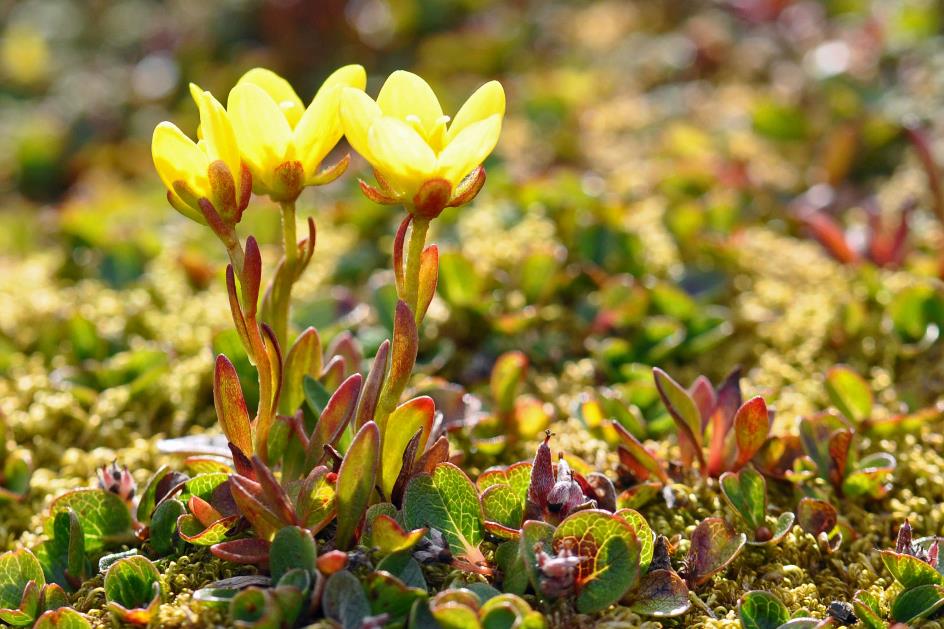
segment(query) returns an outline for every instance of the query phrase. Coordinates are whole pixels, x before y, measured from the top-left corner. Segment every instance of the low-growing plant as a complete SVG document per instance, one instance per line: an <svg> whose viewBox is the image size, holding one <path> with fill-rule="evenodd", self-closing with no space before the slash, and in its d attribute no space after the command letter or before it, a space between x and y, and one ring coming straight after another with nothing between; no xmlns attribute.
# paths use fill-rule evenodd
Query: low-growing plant
<svg viewBox="0 0 944 629"><path fill-rule="evenodd" d="M909 625L931 615L944 605L944 561L939 550L941 537L928 537L912 540L912 528L907 520L900 526L894 550L887 549L880 551L882 561L895 580L904 588L891 604L890 615L895 621Z"/></svg>
<svg viewBox="0 0 944 629"><path fill-rule="evenodd" d="M767 514L767 492L766 481L762 475L752 468L746 468L737 473L727 472L720 477L721 490L728 504L736 513L742 523L747 526L748 544L775 544L784 538L792 528L795 518L794 514L788 510L776 518Z"/></svg>

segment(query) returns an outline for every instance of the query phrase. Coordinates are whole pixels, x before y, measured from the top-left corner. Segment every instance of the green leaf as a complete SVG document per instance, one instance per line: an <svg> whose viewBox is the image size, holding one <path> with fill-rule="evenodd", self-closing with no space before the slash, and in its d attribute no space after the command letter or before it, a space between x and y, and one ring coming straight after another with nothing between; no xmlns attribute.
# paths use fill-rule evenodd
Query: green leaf
<svg viewBox="0 0 944 629"><path fill-rule="evenodd" d="M449 602L435 605L432 609L432 614L438 627L442 629L480 629L481 627L476 611L470 607L453 602Z"/></svg>
<svg viewBox="0 0 944 629"><path fill-rule="evenodd" d="M217 355L213 388L214 404L219 422L228 441L238 448L245 456L250 456L253 451L252 447L250 421L239 378L235 368L224 354Z"/></svg>
<svg viewBox="0 0 944 629"><path fill-rule="evenodd" d="M360 581L350 572L343 570L330 576L325 584L322 600L323 609L325 616L340 623L344 629L356 629L360 627L364 618L370 615L371 611L369 602Z"/></svg>
<svg viewBox="0 0 944 629"><path fill-rule="evenodd" d="M282 610L275 596L274 590L266 590L253 586L242 590L233 596L230 602L230 609L229 613L231 622L238 627L252 627L256 629L277 629L282 626L283 620Z"/></svg>
<svg viewBox="0 0 944 629"><path fill-rule="evenodd" d="M599 510L581 510L565 518L554 532L553 546L556 553L560 553L564 547L570 548L581 560L576 571L577 608L582 613L594 613L602 610L619 600L639 580L641 545L632 527L621 517Z"/></svg>
<svg viewBox="0 0 944 629"><path fill-rule="evenodd" d="M907 589L898 596L891 606L891 615L894 620L910 625L910 623L929 616L944 605L944 586L927 584Z"/></svg>
<svg viewBox="0 0 944 629"><path fill-rule="evenodd" d="M384 495L390 497L403 465L403 456L409 442L417 431L422 431L416 453L425 451L432 427L435 413L435 403L428 395L409 400L397 407L387 419L382 444L381 485Z"/></svg>
<svg viewBox="0 0 944 629"><path fill-rule="evenodd" d="M196 517L190 514L182 514L177 521L177 527L180 537L188 543L199 546L211 546L225 540L229 531L235 524L239 516L230 516L221 518L213 522L208 526L204 526Z"/></svg>
<svg viewBox="0 0 944 629"><path fill-rule="evenodd" d="M858 424L870 419L873 408L873 394L867 382L851 368L845 365L836 365L827 371L825 384L827 392L831 401L846 418Z"/></svg>
<svg viewBox="0 0 944 629"><path fill-rule="evenodd" d="M731 507L743 520L751 530L756 532L758 528L765 525L765 519L767 502L766 483L762 475L751 468L746 468L737 473L728 472L721 476L720 483L723 495Z"/></svg>
<svg viewBox="0 0 944 629"><path fill-rule="evenodd" d="M525 501L520 494L507 484L496 484L487 488L481 497L484 516L486 520L493 521L513 529L519 529L523 521Z"/></svg>
<svg viewBox="0 0 944 629"><path fill-rule="evenodd" d="M380 434L376 423L369 421L359 430L345 456L338 473L336 490L337 510L337 529L335 541L337 549L347 549L354 540L355 531L367 508L374 485L379 464L380 446Z"/></svg>
<svg viewBox="0 0 944 629"><path fill-rule="evenodd" d="M91 629L91 625L87 619L81 614L73 609L66 607L56 609L44 612L39 618L32 629Z"/></svg>
<svg viewBox="0 0 944 629"><path fill-rule="evenodd" d="M302 383L304 398L309 409L316 417L321 415L331 396L331 394L318 379L309 375L304 375Z"/></svg>
<svg viewBox="0 0 944 629"><path fill-rule="evenodd" d="M659 569L651 571L643 576L638 587L630 594L632 611L641 615L660 618L675 617L683 614L689 610L691 606L688 589L683 580L672 570Z"/></svg>
<svg viewBox="0 0 944 629"><path fill-rule="evenodd" d="M149 523L154 509L157 486L164 476L170 472L170 468L166 465L162 465L149 479L140 495L139 503L136 512L136 519L140 522L145 523Z"/></svg>
<svg viewBox="0 0 944 629"><path fill-rule="evenodd" d="M743 629L777 629L791 618L785 605L774 595L765 591L751 591L744 595L738 605L738 611Z"/></svg>
<svg viewBox="0 0 944 629"><path fill-rule="evenodd" d="M897 466L897 461L892 455L882 452L877 452L862 458L858 463L855 470L846 476L842 485L843 493L849 497L868 496L874 498L882 498L889 490L888 478Z"/></svg>
<svg viewBox="0 0 944 629"><path fill-rule="evenodd" d="M476 485L480 492L484 492L489 486L497 484L506 484L510 486L523 497L526 497L531 475L532 465L530 461L522 461L506 467L496 467L490 468L481 473L476 480Z"/></svg>
<svg viewBox="0 0 944 629"><path fill-rule="evenodd" d="M308 530L295 526L288 526L279 530L273 539L269 554L270 571L273 582L278 583L282 576L291 570L296 569L303 569L309 574L313 574L316 568L317 550L315 541Z"/></svg>
<svg viewBox="0 0 944 629"><path fill-rule="evenodd" d="M160 574L154 565L145 557L138 555L120 560L112 565L105 574L104 585L105 598L109 608L123 620L137 624L147 624L155 611L161 597Z"/></svg>
<svg viewBox="0 0 944 629"><path fill-rule="evenodd" d="M407 586L390 573L379 570L372 573L366 578L365 589L370 605L372 615L389 614L389 622L395 622L406 617L415 601L424 599L428 596L426 590Z"/></svg>
<svg viewBox="0 0 944 629"><path fill-rule="evenodd" d="M503 591L516 594L524 594L528 585L528 574L523 560L519 552L519 541L506 541L497 546L494 557L495 563L502 576L501 585Z"/></svg>
<svg viewBox="0 0 944 629"><path fill-rule="evenodd" d="M187 513L186 507L180 500L170 499L161 503L154 511L150 528L150 544L154 551L161 556L169 554L174 550L178 538L177 533L177 526L178 518Z"/></svg>
<svg viewBox="0 0 944 629"><path fill-rule="evenodd" d="M882 561L892 575L906 590L924 585L944 585L944 576L928 563L911 555L904 554L889 550L882 550L881 555Z"/></svg>
<svg viewBox="0 0 944 629"><path fill-rule="evenodd" d="M667 410L675 421L679 431L680 443L684 455L695 458L699 463L700 467L704 468L704 456L702 449L701 415L693 399L686 390L661 369L654 367L653 373L657 389Z"/></svg>
<svg viewBox="0 0 944 629"><path fill-rule="evenodd" d="M528 360L525 354L519 351L510 351L499 356L492 369L490 381L491 394L497 411L507 413L512 411L523 380L527 371Z"/></svg>
<svg viewBox="0 0 944 629"><path fill-rule="evenodd" d="M522 526L519 541L519 554L524 564L529 581L536 592L541 592L540 581L541 572L539 568L536 556L536 548L548 553L553 552L551 545L553 539L555 528L551 525L542 521L528 520Z"/></svg>
<svg viewBox="0 0 944 629"><path fill-rule="evenodd" d="M453 553L464 558L474 565L485 561L479 546L483 539L483 523L484 517L478 493L471 481L462 470L450 463L439 463L431 475L421 474L414 477L409 484L404 497L403 512L406 525L411 528L430 527L441 531L447 540Z"/></svg>
<svg viewBox="0 0 944 629"><path fill-rule="evenodd" d="M427 590L427 584L421 566L412 556L408 551L402 551L390 555L381 560L377 565L377 570L381 570L389 573L393 575L408 586Z"/></svg>
<svg viewBox="0 0 944 629"><path fill-rule="evenodd" d="M131 515L127 506L118 496L102 489L79 489L65 494L56 499L51 506L51 516L44 525L45 533L50 537L54 536L54 521L57 513L71 509L75 512L81 523L85 538L85 547L87 553L97 553L108 545L126 540L131 537Z"/></svg>
<svg viewBox="0 0 944 629"><path fill-rule="evenodd" d="M0 619L14 626L30 625L39 613L39 593L46 583L41 563L27 548L7 552L0 555Z"/></svg>
<svg viewBox="0 0 944 629"><path fill-rule="evenodd" d="M707 518L698 525L693 532L687 562L689 567L688 582L696 587L706 582L715 574L721 571L738 556L746 542L746 537L743 533L739 533L725 521L720 518Z"/></svg>
<svg viewBox="0 0 944 629"><path fill-rule="evenodd" d="M383 555L387 555L412 549L426 533L428 529L424 527L406 532L393 517L382 513L372 521L370 529L370 544Z"/></svg>
<svg viewBox="0 0 944 629"><path fill-rule="evenodd" d="M229 474L217 472L206 474L201 474L190 479L185 482L183 492L179 498L186 503L190 496L196 496L209 503L213 502L213 491L228 480Z"/></svg>
<svg viewBox="0 0 944 629"><path fill-rule="evenodd" d="M748 540L748 544L754 545L775 544L779 542L789 533L793 526L795 521L795 517L794 513L788 511L781 514L774 520L768 517L766 526L770 533L769 539L762 539L763 535L759 535L758 531L754 531L751 539Z"/></svg>
<svg viewBox="0 0 944 629"><path fill-rule="evenodd" d="M53 582L71 590L77 588L85 578L87 572L86 568L85 539L81 524L75 512L70 509L58 512L53 519L53 536L43 544L46 561L45 570ZM42 563L43 557L39 557Z"/></svg>
<svg viewBox="0 0 944 629"><path fill-rule="evenodd" d="M615 515L621 518L628 523L633 530L640 544L640 571L644 573L649 568L654 552L655 534L644 517L636 510L629 508L624 508L615 512Z"/></svg>
<svg viewBox="0 0 944 629"><path fill-rule="evenodd" d="M475 308L480 305L483 288L482 278L477 274L472 263L459 252L443 252L440 256L440 282L442 294L445 300L454 306Z"/></svg>
<svg viewBox="0 0 944 629"><path fill-rule="evenodd" d="M362 377L358 374L353 374L341 383L329 399L320 415L308 444L304 469L306 474L322 458L324 446L334 444L341 435L353 416L361 387Z"/></svg>
<svg viewBox="0 0 944 629"><path fill-rule="evenodd" d="M283 373L283 382L280 400L280 412L285 415L292 415L301 405L306 398L303 382L304 377L316 378L320 375L322 368L322 349L319 335L315 327L309 327L300 334L286 355Z"/></svg>
<svg viewBox="0 0 944 629"><path fill-rule="evenodd" d="M887 625L881 617L880 607L878 599L868 591L862 590L858 590L854 595L852 602L855 614L861 624L867 629L887 629Z"/></svg>

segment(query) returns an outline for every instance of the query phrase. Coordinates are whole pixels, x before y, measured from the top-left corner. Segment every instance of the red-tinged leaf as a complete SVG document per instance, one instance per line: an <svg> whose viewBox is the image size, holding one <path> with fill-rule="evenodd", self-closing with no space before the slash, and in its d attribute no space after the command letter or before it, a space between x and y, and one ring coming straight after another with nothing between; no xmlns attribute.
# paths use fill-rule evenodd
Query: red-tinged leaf
<svg viewBox="0 0 944 629"><path fill-rule="evenodd" d="M528 360L526 355L519 351L510 351L499 356L492 369L490 381L490 388L495 407L500 413L507 413L513 410L515 401L528 368Z"/></svg>
<svg viewBox="0 0 944 629"><path fill-rule="evenodd" d="M492 535L501 539L515 541L520 538L520 528L510 527L495 521L485 520L483 523L485 530Z"/></svg>
<svg viewBox="0 0 944 629"><path fill-rule="evenodd" d="M222 516L210 503L193 494L188 501L187 507L200 524L207 527L214 522L220 519Z"/></svg>
<svg viewBox="0 0 944 629"><path fill-rule="evenodd" d="M880 557L888 570L896 580L906 589L927 585L944 585L944 576L936 570L934 566L914 556L889 550L883 550Z"/></svg>
<svg viewBox="0 0 944 629"><path fill-rule="evenodd" d="M424 452L432 428L435 411L435 404L431 397L423 396L409 400L397 407L389 416L383 436L381 463L381 488L385 496L390 496L403 464L402 458L408 443L416 432L420 430L420 438L416 447L417 452Z"/></svg>
<svg viewBox="0 0 944 629"><path fill-rule="evenodd" d="M611 420L611 424L621 440L620 449L620 461L626 465L639 481L645 481L650 475L654 475L663 483L670 482L666 469L666 465L649 450L634 436L618 422Z"/></svg>
<svg viewBox="0 0 944 629"><path fill-rule="evenodd" d="M438 246L434 244L425 248L421 254L419 276L416 320L417 326L421 323L435 294L438 282L439 268L439 255Z"/></svg>
<svg viewBox="0 0 944 629"><path fill-rule="evenodd" d="M805 216L802 220L814 237L835 259L844 264L853 264L859 262L859 255L849 244L841 227L837 222L825 213L817 211Z"/></svg>
<svg viewBox="0 0 944 629"><path fill-rule="evenodd" d="M334 338L326 350L326 355L330 357L339 356L344 358L346 370L354 371L359 371L363 358L363 353L355 337L348 331L343 331Z"/></svg>
<svg viewBox="0 0 944 629"><path fill-rule="evenodd" d="M484 167L480 165L468 175L457 185L452 197L449 201L449 207L457 207L468 203L476 197L484 185L486 178L486 172Z"/></svg>
<svg viewBox="0 0 944 629"><path fill-rule="evenodd" d="M393 504L398 506L402 504L402 500L403 494L411 478L417 473L415 469L416 458L419 448L419 443L422 436L422 429L418 428L406 446L401 458L401 467L393 487L390 493L389 498Z"/></svg>
<svg viewBox="0 0 944 629"><path fill-rule="evenodd" d="M396 307L390 369L382 389L379 404L382 408L387 409L387 413L392 412L399 400L408 382L415 363L418 347L418 338L416 324L413 314L409 306L403 300L398 300ZM386 423L386 416L378 416L379 427L384 430Z"/></svg>
<svg viewBox="0 0 944 629"><path fill-rule="evenodd" d="M828 450L832 465L830 472L829 480L834 486L841 487L848 468L848 460L853 437L853 432L846 430L839 430L832 434L828 443Z"/></svg>
<svg viewBox="0 0 944 629"><path fill-rule="evenodd" d="M255 315L258 302L261 283L262 265L261 253L256 239L250 235L246 240L243 271L241 279L245 283L244 288L249 304L242 304L251 317Z"/></svg>
<svg viewBox="0 0 944 629"><path fill-rule="evenodd" d="M300 485L296 502L297 506L296 511L300 522L314 534L318 533L334 519L337 507L335 487L336 476L324 466L317 466Z"/></svg>
<svg viewBox="0 0 944 629"><path fill-rule="evenodd" d="M251 523L258 537L267 540L271 540L275 533L286 524L268 507L264 503L262 499L262 488L260 484L239 475L232 475L230 479L232 494L241 514Z"/></svg>
<svg viewBox="0 0 944 629"><path fill-rule="evenodd" d="M354 429L358 430L368 421L373 419L387 370L390 347L390 341L385 339L378 348L361 392L355 414Z"/></svg>
<svg viewBox="0 0 944 629"><path fill-rule="evenodd" d="M304 401L303 379L306 374L316 379L322 373L322 351L320 338L316 328L309 327L298 337L288 352L285 361L283 386L280 404L280 411L286 415L291 415L301 406Z"/></svg>
<svg viewBox="0 0 944 629"><path fill-rule="evenodd" d="M742 549L746 542L746 537L743 533L739 533L722 518L707 518L696 527L692 534L691 544L687 560L688 571L686 575L686 579L691 587L696 587L705 583L715 574L722 570L735 559Z"/></svg>
<svg viewBox="0 0 944 629"><path fill-rule="evenodd" d="M643 576L638 587L627 596L630 607L635 613L656 618L666 618L682 615L690 609L691 605L688 588L683 580L672 570L658 569L650 572Z"/></svg>
<svg viewBox="0 0 944 629"><path fill-rule="evenodd" d="M350 547L354 539L355 531L361 520L368 505L375 481L379 464L380 450L380 432L376 424L372 421L365 424L355 436L346 454L338 474L337 485L337 507L338 517L335 541L337 548L344 550Z"/></svg>
<svg viewBox="0 0 944 629"><path fill-rule="evenodd" d="M406 532L390 515L381 514L371 522L370 544L379 550L382 554L387 555L412 549L429 529L423 527Z"/></svg>
<svg viewBox="0 0 944 629"><path fill-rule="evenodd" d="M701 418L701 428L703 434L717 405L717 399L715 391L710 381L704 376L699 376L690 387L689 392L697 407Z"/></svg>
<svg viewBox="0 0 944 629"><path fill-rule="evenodd" d="M765 401L760 397L754 397L742 405L735 416L734 425L737 448L737 457L733 469L738 470L751 460L767 439L770 426L769 414Z"/></svg>
<svg viewBox="0 0 944 629"><path fill-rule="evenodd" d="M531 477L528 493L528 500L543 512L547 506L547 497L555 483L555 479L549 442L551 435L548 431L543 442L539 446L532 464Z"/></svg>
<svg viewBox="0 0 944 629"><path fill-rule="evenodd" d="M367 198L376 203L386 205L392 205L400 203L396 198L385 194L380 190L372 186L360 178L358 181L361 191Z"/></svg>
<svg viewBox="0 0 944 629"><path fill-rule="evenodd" d="M213 388L215 409L222 429L229 442L233 444L244 453L252 453L252 440L249 416L239 379L235 368L225 355L221 354L217 356Z"/></svg>
<svg viewBox="0 0 944 629"><path fill-rule="evenodd" d="M806 453L812 458L816 465L820 476L827 480L832 478L834 466L832 457L829 451L829 442L835 432L846 429L846 425L839 417L827 414L821 414L813 417L801 419L799 426L799 435Z"/></svg>
<svg viewBox="0 0 944 629"><path fill-rule="evenodd" d="M822 533L828 534L835 528L838 521L838 514L834 506L826 501L805 497L797 504L797 522L804 531L817 537Z"/></svg>
<svg viewBox="0 0 944 629"><path fill-rule="evenodd" d="M682 452L683 463L690 464L692 460L697 460L701 469L705 468L704 456L701 448L702 440L700 413L694 401L687 391L664 371L655 366L653 373L656 386L660 396L667 410L674 420L678 429L679 441Z"/></svg>
<svg viewBox="0 0 944 629"><path fill-rule="evenodd" d="M324 367L319 380L326 390L334 390L338 388L348 372L345 357L336 355L330 358Z"/></svg>
<svg viewBox="0 0 944 629"><path fill-rule="evenodd" d="M254 471L252 467L251 462L247 455L230 443L229 446L234 462L234 467L237 473L252 480L256 480Z"/></svg>
<svg viewBox="0 0 944 629"><path fill-rule="evenodd" d="M420 457L414 466L414 473L427 473L431 474L438 465L449 460L449 445L447 437L443 435L438 438Z"/></svg>
<svg viewBox="0 0 944 629"><path fill-rule="evenodd" d="M283 359L279 343L273 329L267 324L263 323L261 327L265 341L264 345L268 358L270 368L271 388L271 406L270 417L274 419L277 412L283 381Z"/></svg>
<svg viewBox="0 0 944 629"><path fill-rule="evenodd" d="M294 509L290 499L274 475L271 469L264 464L259 457L254 456L251 460L257 481L262 489L260 496L262 501L275 513L279 516L280 520L286 524L297 524Z"/></svg>
<svg viewBox="0 0 944 629"><path fill-rule="evenodd" d="M233 563L263 566L268 563L271 542L256 538L245 538L218 543L210 547L210 552L216 557Z"/></svg>
<svg viewBox="0 0 944 629"><path fill-rule="evenodd" d="M408 214L401 223L396 233L393 250L393 266L395 274L395 281L398 296L403 296L405 288L405 282L404 249L407 231L412 221L412 214Z"/></svg>
<svg viewBox="0 0 944 629"><path fill-rule="evenodd" d="M213 521L208 524L202 524L195 516L188 514L183 514L178 517L177 524L178 533L182 539L191 544L199 546L210 546L222 542L229 531L235 524L240 516L230 516Z"/></svg>
<svg viewBox="0 0 944 629"><path fill-rule="evenodd" d="M306 454L305 470L314 466L321 457L325 445L333 445L340 436L354 414L362 382L362 376L358 374L353 374L342 383L328 401L320 417L310 438Z"/></svg>
<svg viewBox="0 0 944 629"><path fill-rule="evenodd" d="M717 475L724 471L730 445L727 437L733 425L737 411L742 405L742 398L740 388L741 369L737 366L725 379L717 391L717 402L710 421L711 429L711 438L708 450L708 469L710 475Z"/></svg>
<svg viewBox="0 0 944 629"><path fill-rule="evenodd" d="M783 435L768 438L754 458L754 463L758 470L767 476L782 480L787 478L789 472L793 471L796 462L805 456L800 438L795 435Z"/></svg>

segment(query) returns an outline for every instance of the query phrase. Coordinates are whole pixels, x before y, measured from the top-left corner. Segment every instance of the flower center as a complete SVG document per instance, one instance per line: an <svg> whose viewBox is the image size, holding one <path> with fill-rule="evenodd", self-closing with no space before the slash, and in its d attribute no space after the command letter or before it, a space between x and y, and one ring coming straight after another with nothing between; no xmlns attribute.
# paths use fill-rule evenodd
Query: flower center
<svg viewBox="0 0 944 629"><path fill-rule="evenodd" d="M444 148L447 126L450 120L450 116L446 115L442 115L435 120L431 128L427 129L423 124L421 119L417 115L411 114L406 117L406 122L411 125L416 132L424 139L437 155Z"/></svg>

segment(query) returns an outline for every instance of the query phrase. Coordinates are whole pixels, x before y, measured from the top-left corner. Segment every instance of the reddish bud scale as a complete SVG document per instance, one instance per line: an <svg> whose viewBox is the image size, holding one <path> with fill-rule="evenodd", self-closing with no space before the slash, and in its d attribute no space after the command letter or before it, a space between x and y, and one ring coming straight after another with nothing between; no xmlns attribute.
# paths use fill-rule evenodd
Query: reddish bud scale
<svg viewBox="0 0 944 629"><path fill-rule="evenodd" d="M429 220L436 218L450 202L452 188L448 181L441 179L432 179L425 182L414 196L412 200L412 213L417 216Z"/></svg>

